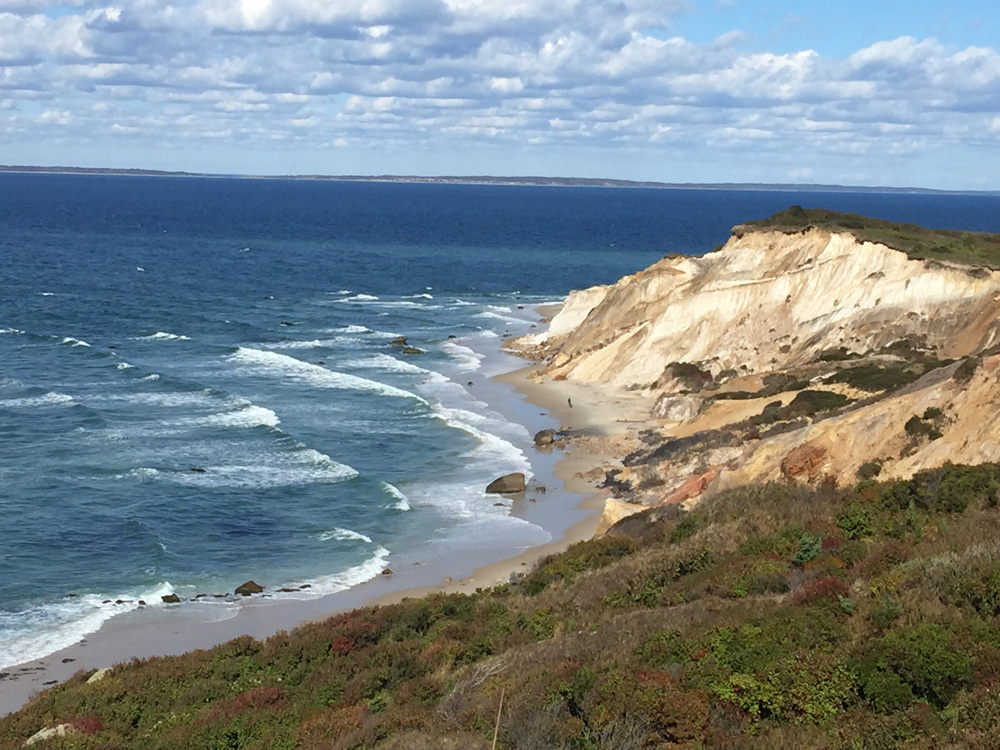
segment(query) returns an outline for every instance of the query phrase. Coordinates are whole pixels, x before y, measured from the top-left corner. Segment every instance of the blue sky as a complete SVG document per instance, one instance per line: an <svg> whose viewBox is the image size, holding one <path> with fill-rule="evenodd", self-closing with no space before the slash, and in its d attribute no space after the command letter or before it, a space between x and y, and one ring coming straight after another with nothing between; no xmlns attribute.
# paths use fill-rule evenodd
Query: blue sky
<svg viewBox="0 0 1000 750"><path fill-rule="evenodd" d="M129 167L244 174L538 174L690 182L795 182L1000 190L1000 4L956 4L934 0L805 3L788 0L309 0L124 0L110 5L93 0L0 0L0 163Z"/></svg>

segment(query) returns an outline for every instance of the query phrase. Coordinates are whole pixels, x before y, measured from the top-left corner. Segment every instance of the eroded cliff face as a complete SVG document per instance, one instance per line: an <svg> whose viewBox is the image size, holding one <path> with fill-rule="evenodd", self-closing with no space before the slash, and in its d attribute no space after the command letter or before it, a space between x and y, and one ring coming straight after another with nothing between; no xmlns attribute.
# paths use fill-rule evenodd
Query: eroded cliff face
<svg viewBox="0 0 1000 750"><path fill-rule="evenodd" d="M845 484L874 471L881 478L902 478L949 461L970 464L1000 460L1000 354L1000 273L941 261L918 261L883 245L859 242L851 235L812 230L796 234L768 231L738 233L719 251L700 258L667 258L615 284L571 293L547 332L515 341L514 348L541 361L538 376L574 381L613 393L645 394L652 406L649 422L633 428L633 450L607 477L616 497L609 499L603 526L651 504L680 504L687 507L722 489L763 481Z"/></svg>
<svg viewBox="0 0 1000 750"><path fill-rule="evenodd" d="M729 370L742 374L770 372L817 360L822 352L843 348L855 353L873 352L902 337L916 340L943 357L961 357L995 344L998 338L997 316L1000 312L1000 273L934 261L917 261L883 245L857 242L852 235L810 230L804 233L753 232L734 237L719 251L697 258L667 258L612 285L572 293L546 333L523 339L519 345L546 359L545 373L554 377L634 387L680 390L665 369L673 363L693 363L716 376Z"/></svg>

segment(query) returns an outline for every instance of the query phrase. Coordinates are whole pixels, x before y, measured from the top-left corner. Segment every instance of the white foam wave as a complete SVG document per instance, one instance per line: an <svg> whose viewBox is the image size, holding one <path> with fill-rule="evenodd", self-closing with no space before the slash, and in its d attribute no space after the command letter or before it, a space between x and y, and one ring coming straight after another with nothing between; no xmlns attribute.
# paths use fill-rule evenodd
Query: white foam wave
<svg viewBox="0 0 1000 750"><path fill-rule="evenodd" d="M85 341L71 337L64 337L61 342L63 344L68 344L74 347L90 347L91 345Z"/></svg>
<svg viewBox="0 0 1000 750"><path fill-rule="evenodd" d="M431 305L424 303L417 302L407 299L398 299L400 300L384 301L380 301L379 305L383 307L398 307L402 308L430 310L440 309L440 305Z"/></svg>
<svg viewBox="0 0 1000 750"><path fill-rule="evenodd" d="M202 426L250 428L261 426L275 428L280 422L278 415L269 408L251 404L238 410L178 421L170 424L188 424Z"/></svg>
<svg viewBox="0 0 1000 750"><path fill-rule="evenodd" d="M180 335L167 332L162 332L158 331L150 335L138 337L134 340L151 341L191 341L190 337L184 335Z"/></svg>
<svg viewBox="0 0 1000 750"><path fill-rule="evenodd" d="M505 473L520 471L530 475L531 466L524 453L511 442L488 430L495 423L492 418L459 408L448 408L439 404L432 407L434 413L448 425L474 436L480 445L463 456L480 462L496 471Z"/></svg>
<svg viewBox="0 0 1000 750"><path fill-rule="evenodd" d="M451 359L455 360L457 368L463 372L472 372L480 369L485 356L476 352L468 347L451 341L447 341L442 344L442 348Z"/></svg>
<svg viewBox="0 0 1000 750"><path fill-rule="evenodd" d="M390 355L382 353L377 353L363 359L350 360L343 363L343 367L377 369L392 372L418 375L435 380L447 378L441 374L398 359Z"/></svg>
<svg viewBox="0 0 1000 750"><path fill-rule="evenodd" d="M409 501L405 494L401 492L398 488L391 484L386 482L382 482L382 487L383 491L395 500L393 507L398 510L403 511L409 511L411 508Z"/></svg>
<svg viewBox="0 0 1000 750"><path fill-rule="evenodd" d="M385 396L413 399L425 404L427 403L423 398L406 390L358 376L335 371L275 352L258 350L250 348L241 348L229 358L233 361L255 373L280 375L292 380L306 383L315 386L367 392Z"/></svg>
<svg viewBox="0 0 1000 750"><path fill-rule="evenodd" d="M14 328L0 328L0 334L22 335L26 332L22 330Z"/></svg>
<svg viewBox="0 0 1000 750"><path fill-rule="evenodd" d="M42 658L76 643L96 631L111 617L139 608L138 600L158 605L162 603L161 596L173 592L173 587L167 582L146 591L134 591L112 595L87 594L44 604L22 612L0 612L0 640L5 646L0 652L0 669ZM120 605L104 604L105 599L124 600Z"/></svg>
<svg viewBox="0 0 1000 750"><path fill-rule="evenodd" d="M404 298L411 299L415 299L419 298L426 299L433 299L432 295L428 293L419 293L421 294L409 295L405 295Z"/></svg>
<svg viewBox="0 0 1000 750"><path fill-rule="evenodd" d="M379 297L372 295L362 293L340 299L338 302L352 303L355 302L365 302L378 301Z"/></svg>
<svg viewBox="0 0 1000 750"><path fill-rule="evenodd" d="M315 339L307 341L287 341L261 344L269 349L301 349L324 348L333 348L339 343L337 339Z"/></svg>
<svg viewBox="0 0 1000 750"><path fill-rule="evenodd" d="M305 449L290 454L266 456L251 464L227 465L208 465L200 467L201 471L160 471L153 473L141 473L149 470L134 470L130 475L152 478L177 484L206 487L232 487L254 489L267 489L314 484L332 484L348 480L358 476L358 472L350 466L336 462L328 456L312 449Z"/></svg>
<svg viewBox="0 0 1000 750"><path fill-rule="evenodd" d="M333 332L351 334L372 333L371 329L361 325L348 325L343 327L332 329Z"/></svg>
<svg viewBox="0 0 1000 750"><path fill-rule="evenodd" d="M389 550L384 547L379 546L368 560L358 565L332 575L320 577L309 581L311 585L310 596L326 595L348 589L372 579L379 575L388 565Z"/></svg>
<svg viewBox="0 0 1000 750"><path fill-rule="evenodd" d="M450 304L454 306L476 306L476 303L471 302L463 300L455 299L450 301Z"/></svg>
<svg viewBox="0 0 1000 750"><path fill-rule="evenodd" d="M489 310L475 314L473 317L477 318L499 320L507 324L514 323L519 324L523 322L521 319L511 316Z"/></svg>
<svg viewBox="0 0 1000 750"><path fill-rule="evenodd" d="M15 398L0 400L0 408L26 408L68 405L74 402L73 396L56 392L49 392L39 396Z"/></svg>
<svg viewBox="0 0 1000 750"><path fill-rule="evenodd" d="M121 362L116 365L117 370L121 370L134 369L136 367L126 362Z"/></svg>
<svg viewBox="0 0 1000 750"><path fill-rule="evenodd" d="M123 402L134 405L161 407L204 407L218 404L218 397L213 396L208 389L194 392L160 392L150 391L134 393L106 393L89 399L96 402ZM232 401L235 406L247 406L250 402L240 399ZM154 381L160 379L155 374L138 379L142 381Z"/></svg>
<svg viewBox="0 0 1000 750"><path fill-rule="evenodd" d="M46 297L55 296L54 293L48 292L39 292L38 295L41 296Z"/></svg>
<svg viewBox="0 0 1000 750"><path fill-rule="evenodd" d="M365 535L348 529L340 528L335 529L318 534L316 538L321 541L330 541L335 540L342 541L351 540L362 541L366 543L372 543L372 539Z"/></svg>

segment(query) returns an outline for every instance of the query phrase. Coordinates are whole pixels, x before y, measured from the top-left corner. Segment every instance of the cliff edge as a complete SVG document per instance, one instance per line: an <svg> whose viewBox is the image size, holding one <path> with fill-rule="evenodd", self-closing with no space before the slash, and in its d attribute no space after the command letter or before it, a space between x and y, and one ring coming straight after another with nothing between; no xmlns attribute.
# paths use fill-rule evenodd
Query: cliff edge
<svg viewBox="0 0 1000 750"><path fill-rule="evenodd" d="M606 524L649 505L686 503L727 487L772 480L836 484L854 482L860 473L898 478L948 461L974 463L1000 460L1000 444L989 430L1000 399L999 359L994 356L1000 337L1000 271L950 259L952 239L974 254L977 239L995 236L948 233L932 252L908 252L846 230L835 220L801 226L778 226L774 218L759 225L739 225L723 248L700 257L668 257L614 284L571 293L546 332L511 342L512 349L540 363L534 376L587 384L613 395L647 396L650 421L631 430L632 451L607 473L606 485L616 497L608 502ZM879 232L889 237L897 225L919 232L929 248L928 230L878 221Z"/></svg>

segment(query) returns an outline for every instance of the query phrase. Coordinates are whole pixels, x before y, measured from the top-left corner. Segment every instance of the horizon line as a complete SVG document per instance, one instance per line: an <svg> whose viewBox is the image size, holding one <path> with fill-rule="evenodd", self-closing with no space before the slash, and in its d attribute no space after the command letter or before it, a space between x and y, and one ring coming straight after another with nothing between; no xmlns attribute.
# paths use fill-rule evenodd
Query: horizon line
<svg viewBox="0 0 1000 750"><path fill-rule="evenodd" d="M465 184L484 184L502 186L595 187L669 189L695 189L828 192L879 192L957 194L999 194L1000 189L946 189L909 186L896 186L846 185L831 183L710 182L671 182L600 177L581 177L526 175L509 176L499 175L366 175L296 174L268 175L229 173L216 173L136 168L21 165L0 165L0 173L41 174L64 174L232 179L289 180Z"/></svg>

